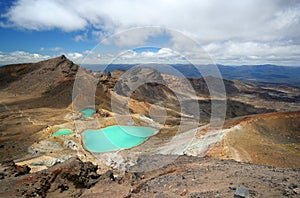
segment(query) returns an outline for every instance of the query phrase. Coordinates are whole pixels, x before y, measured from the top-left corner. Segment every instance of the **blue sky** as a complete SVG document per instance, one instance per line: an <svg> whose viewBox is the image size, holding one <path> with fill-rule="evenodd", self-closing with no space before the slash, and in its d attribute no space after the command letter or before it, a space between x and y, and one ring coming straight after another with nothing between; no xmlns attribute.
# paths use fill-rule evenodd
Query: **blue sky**
<svg viewBox="0 0 300 198"><path fill-rule="evenodd" d="M113 60L122 63L142 62L179 63L186 57L194 63L200 63L207 59L211 62L229 65L256 64L300 65L300 2L293 0L266 0L263 5L260 0L231 0L227 1L215 0L208 0L198 1L194 0L180 1L157 0L133 1L125 0L121 1L113 0L109 1L99 0L82 1L78 0L18 0L12 1L0 0L0 64L5 64L23 62L34 62L63 54L76 63L106 63ZM144 48L149 46L155 48ZM158 49L153 51L148 49Z"/></svg>
<svg viewBox="0 0 300 198"><path fill-rule="evenodd" d="M0 28L1 39L0 37L1 42L0 51L6 51L10 52L19 50L26 51L32 53L38 53L51 55L55 55L57 50L61 52L67 51L79 51L91 49L96 44L93 42L75 42L74 37L79 33L75 32L68 33L57 30L40 31L36 32L37 31L23 30L16 29Z"/></svg>
<svg viewBox="0 0 300 198"><path fill-rule="evenodd" d="M150 47L143 47L134 49L132 50L138 53L147 52L157 53L161 48L151 47Z"/></svg>

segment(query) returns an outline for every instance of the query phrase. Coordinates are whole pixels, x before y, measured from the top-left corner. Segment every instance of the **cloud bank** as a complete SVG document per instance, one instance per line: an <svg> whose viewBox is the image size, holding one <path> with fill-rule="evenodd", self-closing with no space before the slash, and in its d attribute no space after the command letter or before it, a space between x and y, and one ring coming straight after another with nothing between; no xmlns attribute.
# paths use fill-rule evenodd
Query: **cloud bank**
<svg viewBox="0 0 300 198"><path fill-rule="evenodd" d="M87 1L75 0L17 0L4 16L8 21L0 26L5 27L16 27L22 29L38 31L57 29L67 32L89 29L94 37L101 39L106 36L129 28L145 26L157 26L175 29L194 39L208 51L214 59L223 64L230 63L252 62L265 63L275 61L284 64L300 64L300 57L300 5L300 1L272 0L242 0L230 0L226 1L214 0L205 0L201 1L193 0L182 1L178 0L171 1L167 0L153 0L135 1L125 0L119 1L91 0ZM144 37L131 38L120 38L119 45L128 45L134 43L143 44ZM77 35L74 39L79 42L88 39L86 33L82 35ZM158 33L156 32L146 32L147 38Z"/></svg>
<svg viewBox="0 0 300 198"><path fill-rule="evenodd" d="M22 51L16 51L14 52L7 53L5 52L0 52L0 65L3 65L17 63L23 63L36 62L51 58L50 56L38 54L36 53L30 53Z"/></svg>
<svg viewBox="0 0 300 198"><path fill-rule="evenodd" d="M86 28L90 25L105 32L109 31L116 32L126 28L152 25L173 28L189 34L202 41L213 41L233 39L244 39L248 38L260 40L266 40L275 39L282 36L296 37L300 36L299 28L300 22L300 3L297 1L281 1L267 0L263 3L259 0L246 0L242 2L238 0L220 1L214 0L198 1L194 0L186 1L149 0L141 1L131 1L127 0L119 1L92 0L83 2L79 0L68 0L64 1L60 0L18 0L5 15L13 26L31 30L46 30L56 28L66 31L71 31L82 30Z"/></svg>

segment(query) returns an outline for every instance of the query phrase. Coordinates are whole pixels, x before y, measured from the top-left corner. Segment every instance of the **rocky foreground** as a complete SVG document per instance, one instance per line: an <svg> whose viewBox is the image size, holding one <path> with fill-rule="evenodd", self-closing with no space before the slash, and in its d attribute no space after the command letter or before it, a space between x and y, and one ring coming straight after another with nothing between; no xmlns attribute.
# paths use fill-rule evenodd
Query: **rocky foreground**
<svg viewBox="0 0 300 198"><path fill-rule="evenodd" d="M232 160L217 160L217 159L183 156L179 156L174 162L162 168L147 172L134 172L128 171L123 175L114 170L104 171L89 162L83 162L76 158L72 158L63 163L59 163L46 170L30 174L28 167L21 167L16 165L12 162L2 163L0 171L0 197L35 197L35 196L48 197L152 197L241 197L248 194L248 197L299 197L300 193L300 171L295 169L287 169L236 162ZM160 155L146 160L152 160L154 163L160 160L168 160L169 156L164 156ZM143 165L141 159L138 165Z"/></svg>

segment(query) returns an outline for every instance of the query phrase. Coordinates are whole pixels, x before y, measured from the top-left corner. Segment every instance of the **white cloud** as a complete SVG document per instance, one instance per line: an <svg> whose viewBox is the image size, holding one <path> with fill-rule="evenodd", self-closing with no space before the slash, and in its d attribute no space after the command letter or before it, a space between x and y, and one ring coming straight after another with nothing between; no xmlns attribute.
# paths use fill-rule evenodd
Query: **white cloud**
<svg viewBox="0 0 300 198"><path fill-rule="evenodd" d="M64 2L60 0L54 1L42 0L38 1L32 0L19 0L15 4L9 11L5 16L16 26L24 29L37 30L46 30L50 29L57 28L61 29L65 31L69 31L78 30L83 28L87 25L87 21L79 15L72 9L68 9Z"/></svg>
<svg viewBox="0 0 300 198"><path fill-rule="evenodd" d="M182 62L182 56L178 54L170 49L166 48L162 48L156 52L146 51L141 52L137 52L133 50L129 50L123 51L118 54L106 53L100 53L96 51L88 51L81 53L67 53L66 56L73 61L79 64L99 64L103 65L114 64L129 64L144 63L161 63L170 64L175 62L177 63Z"/></svg>
<svg viewBox="0 0 300 198"><path fill-rule="evenodd" d="M116 56L112 54L108 53L101 53L93 51L86 51L82 53L83 55L82 60L81 58L80 62L78 61L75 63L82 64L108 64L112 63Z"/></svg>
<svg viewBox="0 0 300 198"><path fill-rule="evenodd" d="M298 28L299 28L300 16L300 10L299 12L300 7L299 4L298 6L290 8L285 10L279 11L275 14L275 19L271 22L273 23L272 25L277 29L285 29L289 30L294 26Z"/></svg>
<svg viewBox="0 0 300 198"><path fill-rule="evenodd" d="M26 63L37 62L55 57L55 56L59 56L61 54L58 54L54 56L43 55L36 53L31 53L23 51L14 51L12 52L7 53L5 52L0 52L0 65L12 64L17 63ZM77 53L79 52L69 52L65 54L66 57L76 63L79 64L82 62L85 57L89 52ZM98 56L90 56L96 58ZM93 59L91 58L90 58L91 60ZM98 61L100 60L99 58Z"/></svg>
<svg viewBox="0 0 300 198"><path fill-rule="evenodd" d="M76 42L87 40L85 39L87 38L83 35L76 35L74 39Z"/></svg>
<svg viewBox="0 0 300 198"><path fill-rule="evenodd" d="M84 57L85 56L81 53L75 52L70 52L65 54L67 58L73 61L74 62L78 63L82 61Z"/></svg>
<svg viewBox="0 0 300 198"><path fill-rule="evenodd" d="M86 31L85 33L84 31L84 33L80 35L76 35L74 39L76 42L85 41L86 41L88 36Z"/></svg>
<svg viewBox="0 0 300 198"><path fill-rule="evenodd" d="M16 51L8 53L2 52L0 52L0 64L3 65L17 63L21 63L36 62L47 59L51 58L50 56L38 54L36 53L30 53L22 51Z"/></svg>
<svg viewBox="0 0 300 198"><path fill-rule="evenodd" d="M256 64L267 63L283 65L299 65L300 61L300 45L294 44L290 42L286 41L274 42L267 43L263 42L255 42L251 41L247 42L238 42L228 41L224 43L212 43L204 47L207 52L212 55L212 58L216 60L214 61L221 64L228 64L228 62L239 65L242 64Z"/></svg>
<svg viewBox="0 0 300 198"><path fill-rule="evenodd" d="M56 47L48 48L42 47L41 46L40 51L54 51L52 52L61 51L65 49L61 47Z"/></svg>
<svg viewBox="0 0 300 198"><path fill-rule="evenodd" d="M261 0L230 0L226 1L214 0L205 0L201 1L193 0L182 1L152 0L136 1L124 0L120 1L114 0L91 0L87 1L75 0L18 0L4 16L8 19L8 23L0 23L0 27L9 27L13 26L24 29L37 30L60 29L64 31L73 31L90 29L91 35L85 34L75 36L74 41L86 41L88 36L93 36L102 40L105 36L113 34L129 28L148 26L160 26L164 28L171 28L183 33L195 40L205 47L215 59L224 63L229 63L233 61L260 61L264 63L268 61L275 61L275 57L283 57L295 58L291 61L297 62L300 55L298 42L300 41L300 1L272 0L265 0L262 4ZM148 38L165 33L160 31L138 31L139 34L130 35L125 33L115 37L114 41L106 40L106 44L115 44L120 47L143 45ZM191 46L173 34L172 39L175 50ZM146 55L151 56L151 52Z"/></svg>
<svg viewBox="0 0 300 198"><path fill-rule="evenodd" d="M54 47L49 49L51 50L49 51L61 51L65 48L59 47Z"/></svg>
<svg viewBox="0 0 300 198"><path fill-rule="evenodd" d="M138 53L132 50L128 50L124 52L121 53L113 59L113 63L125 63L129 64L140 63L146 64L144 63L163 63L167 64L176 63L186 63L188 62L183 62L182 57L181 55L172 50L168 48L162 48L156 52L150 51L146 51L140 52Z"/></svg>
<svg viewBox="0 0 300 198"><path fill-rule="evenodd" d="M151 28L137 28L131 31L123 31L119 32L112 37L110 37L104 40L104 42L106 45L111 44L113 44L119 47L132 47L130 48L139 47L145 44L145 43L150 36L153 37L161 35L166 32L165 31L163 28L158 28L152 27L154 28L149 27Z"/></svg>
<svg viewBox="0 0 300 198"><path fill-rule="evenodd" d="M26 29L39 30L58 28L66 31L83 30L89 24L106 32L117 32L125 28L154 25L172 28L185 32L194 37L202 41L212 41L236 38L254 38L272 39L284 33L289 34L289 36L299 36L299 31L288 32L290 27L299 27L299 10L300 6L299 2L294 1L292 2L267 0L262 4L260 0L247 0L243 1L233 0L226 1L208 0L199 2L195 0L185 1L172 1L156 0L134 1L127 0L119 1L113 0L109 1L99 0L92 0L83 2L80 0L42 0L38 1L32 0L19 0L9 11L6 15L10 22L16 26ZM277 28L277 32L273 31Z"/></svg>

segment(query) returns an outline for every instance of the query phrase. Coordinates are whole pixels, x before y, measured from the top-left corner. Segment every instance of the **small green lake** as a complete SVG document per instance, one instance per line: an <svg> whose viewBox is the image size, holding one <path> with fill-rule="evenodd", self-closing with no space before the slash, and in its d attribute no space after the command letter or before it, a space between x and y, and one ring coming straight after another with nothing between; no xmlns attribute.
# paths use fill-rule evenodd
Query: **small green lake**
<svg viewBox="0 0 300 198"><path fill-rule="evenodd" d="M82 114L84 118L88 118L93 116L96 112L97 111L93 108L86 108L82 110L79 111L82 113Z"/></svg>
<svg viewBox="0 0 300 198"><path fill-rule="evenodd" d="M130 126L121 126L115 125L117 126L112 126L97 130L88 129L84 131L82 135L83 137L83 141L84 147L88 150L92 152L103 152L112 151L120 149L126 149L134 147L144 142L151 136L155 135L157 131L156 129L148 127Z"/></svg>
<svg viewBox="0 0 300 198"><path fill-rule="evenodd" d="M52 136L56 136L69 135L73 133L74 132L70 129L60 129L56 131Z"/></svg>

